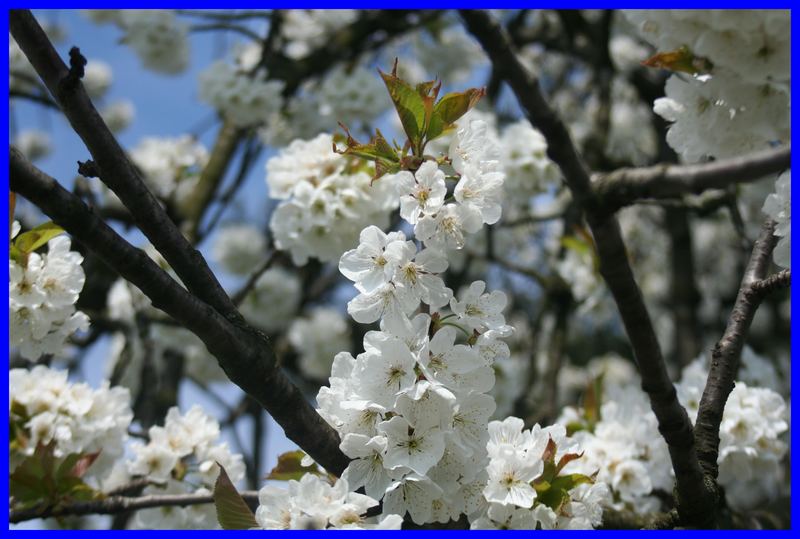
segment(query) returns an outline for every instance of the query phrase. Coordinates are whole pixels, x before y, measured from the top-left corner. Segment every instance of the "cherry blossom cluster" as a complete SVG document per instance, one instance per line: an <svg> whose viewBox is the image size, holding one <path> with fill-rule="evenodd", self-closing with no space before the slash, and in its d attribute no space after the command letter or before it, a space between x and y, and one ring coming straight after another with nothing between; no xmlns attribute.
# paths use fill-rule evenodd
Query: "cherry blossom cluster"
<svg viewBox="0 0 800 539"><path fill-rule="evenodd" d="M236 275L247 275L255 269L259 263L263 261L267 253L267 239L263 233L258 227L245 223L222 225L216 234L213 246L212 253L214 260L220 264L226 271Z"/></svg>
<svg viewBox="0 0 800 539"><path fill-rule="evenodd" d="M688 161L696 161L707 156L728 157L763 148L776 141L787 143L790 139L790 19L788 10L629 10L624 13L637 28L642 36L657 47L659 52L677 51L682 47L693 59L693 74L673 74L665 85L666 97L655 101L655 111L673 124L667 135L668 142Z"/></svg>
<svg viewBox="0 0 800 539"><path fill-rule="evenodd" d="M75 310L75 304L84 285L85 275L81 265L83 258L79 253L70 250L71 244L69 237L62 235L48 241L48 250L47 254L29 253L21 260L9 259L9 340L11 346L17 347L22 357L34 361L44 354L61 355L68 338L77 330L88 330L89 320L85 313ZM20 224L15 221L12 226L12 240L19 233Z"/></svg>
<svg viewBox="0 0 800 539"><path fill-rule="evenodd" d="M324 46L333 36L336 32L354 22L358 17L358 11L347 9L324 9L304 10L295 9L286 11L281 28L281 34L287 42L285 52L288 57L298 60L307 56L314 50Z"/></svg>
<svg viewBox="0 0 800 539"><path fill-rule="evenodd" d="M154 195L165 201L179 204L187 199L196 187L200 172L209 160L208 152L204 146L189 134L176 137L144 137L130 151L130 158L142 173L142 178ZM116 195L102 185L109 203L122 206Z"/></svg>
<svg viewBox="0 0 800 539"><path fill-rule="evenodd" d="M572 436L584 451L583 457L570 466L586 474L596 474L596 481L606 483L614 496L605 501L608 506L618 510L627 509L642 513L654 512L660 508L660 501L655 495L655 491L671 492L673 482L667 445L658 433L658 423L650 408L648 399L637 383L638 376L634 376L632 382L630 377L620 385L604 385L598 421L593 425L586 420L586 410L565 407L559 421L571 430L578 429Z"/></svg>
<svg viewBox="0 0 800 539"><path fill-rule="evenodd" d="M109 474L116 460L123 456L127 430L133 418L128 390L120 387L110 388L107 382L95 390L85 383L69 383L67 372L39 365L31 369L13 369L9 371L9 423L11 427L10 454L10 470L14 470L24 457L32 455L38 444L54 443L54 455L59 459L71 454L84 454L99 453L83 478L95 482L104 480Z"/></svg>
<svg viewBox="0 0 800 539"><path fill-rule="evenodd" d="M359 295L348 303L348 313L359 323L381 322L381 331L369 331L364 338L364 352L355 357L345 351L335 355L329 386L321 388L317 399L320 413L341 435L343 452L354 459L343 475L353 490L363 486L367 495L383 501L384 512L410 516L415 523L442 522L477 511L485 481L487 423L496 406L488 392L494 384L494 358L508 356L508 346L500 339L512 333L502 313L507 301L502 291L485 293L485 283L477 280L456 298L439 275L449 267L445 247L462 248L465 234L477 232L484 222L495 222L500 218L503 175L495 158L496 148L487 141L485 123L476 122L459 131L452 144L452 168L459 179L448 202L445 174L434 161L424 161L415 172L405 171L382 178L374 185L390 184L400 200L400 216L415 228L417 238L426 242L420 250L402 231L384 233L379 226L369 226L361 232L359 246L341 255L339 270L354 282ZM421 302L428 307L417 314ZM459 343L459 330L467 339Z"/></svg>
<svg viewBox="0 0 800 539"><path fill-rule="evenodd" d="M785 480L782 462L788 451L787 442L784 438L789 429L787 404L779 393L768 387L756 387L749 381L737 380L727 400L720 426L719 466L719 484L725 488L726 499L732 507L744 510L773 499L781 493ZM709 357L701 356L683 370L681 382L677 386L679 399L686 408L691 420L695 421L708 373ZM750 350L745 350L741 360L751 367L743 374L753 376L756 370L773 372L755 377L757 382L759 378L777 380L773 366Z"/></svg>
<svg viewBox="0 0 800 539"><path fill-rule="evenodd" d="M639 390L638 377L603 377L601 404L594 417L583 408L566 407L558 421L574 432L572 437L584 452L584 457L571 463L566 469L596 475L596 480L607 483L614 497L604 503L617 510L628 509L642 514L662 510L658 492L671 492L674 480L667 445L659 434L657 421L643 392ZM725 489L727 503L736 508L749 509L780 494L785 472L780 464L788 451L784 437L788 429L788 409L782 396L774 390L753 384L777 383L778 377L770 363L746 348L742 356L741 380L737 381L726 404L720 428L720 443L718 463L720 468L719 482ZM683 370L681 380L676 386L679 400L694 423L708 375L708 358L701 356Z"/></svg>
<svg viewBox="0 0 800 539"><path fill-rule="evenodd" d="M453 202L446 202L447 187L445 181L446 175L433 160L424 162L416 172L402 171L390 179L396 186L397 193L400 197L400 216L414 226L415 236L429 248L440 250L445 248L460 249L464 246L465 234L474 234L485 224L494 224L499 220L502 210L502 188L505 176L499 161L499 148L489 139L487 122L476 120L458 130L450 145L448 156L458 181L453 190Z"/></svg>
<svg viewBox="0 0 800 539"><path fill-rule="evenodd" d="M378 505L378 501L366 495L353 492L344 478L340 478L332 485L325 479L315 474L307 473L299 480L289 480L286 489L268 485L259 490L259 506L256 512L256 520L262 529L309 529L313 530L330 529L400 529L403 521L400 515L385 513L379 517L365 517L367 510Z"/></svg>
<svg viewBox="0 0 800 539"><path fill-rule="evenodd" d="M118 10L102 9L100 10L83 10L84 14L97 24L113 23L124 32L122 42L128 45L137 55L145 68L164 74L174 75L183 72L187 67L189 62L190 48L188 38L188 27L177 19L173 10Z"/></svg>
<svg viewBox="0 0 800 539"><path fill-rule="evenodd" d="M27 129L18 133L13 140L13 145L27 158L32 161L42 158L48 155L52 152L52 142L48 133L37 129Z"/></svg>
<svg viewBox="0 0 800 539"><path fill-rule="evenodd" d="M153 426L148 430L149 443L133 442L130 447L133 458L126 463L128 473L134 478L143 477L156 484L146 487L144 494L211 494L221 466L225 469L231 480L235 482L243 478L245 469L242 455L231 452L226 442L219 442L220 431L218 422L208 416L199 406L194 405L183 415L176 406L169 409L163 426ZM205 505L186 509L173 507L155 508L137 512L134 527L175 529L180 528L218 529L214 505Z"/></svg>
<svg viewBox="0 0 800 539"><path fill-rule="evenodd" d="M532 198L558 186L560 173L556 165L546 156L547 146L544 136L525 119L509 124L500 132L497 127L497 117L491 113L474 109L458 120L457 125L461 128L469 128L472 122L478 121L485 124L485 136L490 142L496 153L486 159L496 160L505 176L503 184L503 211L507 218L514 219L522 216L530 211ZM432 149L448 154L452 151L449 147L446 136L431 142ZM454 135L449 141L453 144Z"/></svg>
<svg viewBox="0 0 800 539"><path fill-rule="evenodd" d="M318 380L325 380L330 376L333 357L341 350L350 346L350 334L346 319L338 310L324 307L316 307L309 312L307 317L295 318L288 330L288 340L299 354L299 368L305 375Z"/></svg>
<svg viewBox="0 0 800 539"><path fill-rule="evenodd" d="M262 68L253 73L224 61L216 61L199 75L200 98L213 107L226 119L239 127L246 127L262 124L283 107L282 93L284 86L283 82L268 79L267 74Z"/></svg>
<svg viewBox="0 0 800 539"><path fill-rule="evenodd" d="M244 477L243 456L231 452L226 443L219 441L219 424L195 405L183 416L176 407L168 411L164 425L149 428L147 445L137 441L127 445L129 438L128 431L133 417L129 390L122 387L110 387L106 380L97 390L84 383L71 383L66 372L39 365L30 370L13 368L9 373L10 472L14 471L40 445L53 444L53 454L58 462L70 455L92 456L89 466L82 478L90 488L104 492L129 484L134 479L146 479L149 483L142 494L211 494L221 465L225 468L232 481L238 481ZM184 528L213 529L219 527L213 505L206 504L184 508L160 507L137 512L130 526L134 528Z"/></svg>
<svg viewBox="0 0 800 539"><path fill-rule="evenodd" d="M398 205L389 182L379 181L371 185L371 175L351 159L332 152L333 140L331 135L321 134L310 140L296 140L267 161L267 182L270 197L281 201L271 216L270 226L277 248L289 251L295 264L302 265L311 257L324 261L334 260L357 243L360 231L370 223L384 227L388 225L389 212Z"/></svg>
<svg viewBox="0 0 800 539"><path fill-rule="evenodd" d="M600 524L602 519L602 506L610 502L610 491L605 483L585 475L567 475L573 461L581 458L581 449L576 441L568 437L564 426L557 424L543 429L537 424L525 431L523 421L515 417L509 417L502 421L494 421L488 424L489 438L487 446L490 461L487 468L488 480L483 495L487 503L478 517L471 519L471 529L592 529ZM558 487L559 483L564 483L563 491L556 496L548 490Z"/></svg>
<svg viewBox="0 0 800 539"><path fill-rule="evenodd" d="M286 145L296 138L309 139L322 132L329 132L335 130L339 121L348 125L368 125L387 109L383 86L372 71L362 66L351 67L336 66L321 79L311 79L302 85L297 93L288 102L282 114L273 116L261 132L262 139L267 143Z"/></svg>
<svg viewBox="0 0 800 539"><path fill-rule="evenodd" d="M281 267L273 267L266 271L257 279L253 288L245 297L240 306L240 311L248 322L268 332L275 332L286 329L294 318L300 305L301 297L301 284L299 278L293 273Z"/></svg>

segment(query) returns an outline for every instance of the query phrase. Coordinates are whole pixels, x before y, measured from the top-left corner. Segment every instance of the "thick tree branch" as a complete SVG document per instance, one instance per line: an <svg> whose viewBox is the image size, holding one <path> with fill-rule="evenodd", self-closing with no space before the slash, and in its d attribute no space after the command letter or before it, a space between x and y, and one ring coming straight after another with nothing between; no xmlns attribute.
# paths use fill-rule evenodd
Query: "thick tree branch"
<svg viewBox="0 0 800 539"><path fill-rule="evenodd" d="M548 144L547 156L558 165L575 199L584 210L595 241L600 263L600 270L616 302L642 378L642 388L648 395L659 425L659 430L667 442L677 481L678 507L684 522L702 526L712 526L717 499L713 485L707 485L695 451L692 425L685 410L678 401L675 388L670 379L650 317L629 264L619 225L613 215L603 212L592 187L589 173L569 135L567 128L543 97L537 79L524 68L515 54L508 36L499 24L485 12L463 10L461 14L469 30L481 44L495 67L509 84L531 123L542 132Z"/></svg>
<svg viewBox="0 0 800 539"><path fill-rule="evenodd" d="M713 350L711 364L707 381L699 407L695 430L698 454L702 466L706 473L716 478L718 474L717 460L720 440L719 431L726 402L733 388L739 366L741 354L750 325L761 302L767 293L777 288L789 286L791 277L790 270L784 270L765 279L766 274L771 264L771 256L778 239L774 234L775 221L768 220L763 226L759 237L755 244L724 334Z"/></svg>
<svg viewBox="0 0 800 539"><path fill-rule="evenodd" d="M678 514L674 511L665 513L655 513L643 515L638 514L631 511L617 511L612 509L604 508L602 523L598 529L609 530L632 529L648 529L653 530L672 529L679 524Z"/></svg>
<svg viewBox="0 0 800 539"><path fill-rule="evenodd" d="M331 473L339 475L350 461L339 449L339 436L316 412L278 367L269 342L263 334L234 318L226 317L184 289L142 251L130 245L95 214L76 196L62 188L56 181L39 170L24 158L18 150L10 148L10 188L36 205L77 240L96 253L111 267L150 298L154 306L168 314L198 336L216 358L228 377L263 406L283 428L287 437L296 443Z"/></svg>
<svg viewBox="0 0 800 539"><path fill-rule="evenodd" d="M723 189L733 184L753 182L789 168L791 159L791 147L787 146L752 153L745 156L695 165L658 165L644 168L622 169L606 174L598 175L594 178L593 189L604 211L612 212L643 199L670 199L689 194L697 194L710 189Z"/></svg>
<svg viewBox="0 0 800 539"><path fill-rule="evenodd" d="M29 10L10 10L9 15L10 31L64 113L74 130L85 143L99 169L101 180L116 194L131 213L137 225L168 262L189 290L199 298L222 314L228 316L238 316L236 309L211 271L201 254L190 245L143 182L139 174L93 105L79 80L80 54L74 47L71 56L72 67L68 69Z"/></svg>
<svg viewBox="0 0 800 539"><path fill-rule="evenodd" d="M9 512L9 523L18 523L34 519L99 514L116 514L145 509L163 507L183 507L195 505L214 503L212 494L187 494L157 495L153 494L136 497L116 496L110 496L100 500L84 502L76 502L64 505L52 506L39 506L28 509L12 511ZM258 503L258 491L241 491L240 495L249 503Z"/></svg>

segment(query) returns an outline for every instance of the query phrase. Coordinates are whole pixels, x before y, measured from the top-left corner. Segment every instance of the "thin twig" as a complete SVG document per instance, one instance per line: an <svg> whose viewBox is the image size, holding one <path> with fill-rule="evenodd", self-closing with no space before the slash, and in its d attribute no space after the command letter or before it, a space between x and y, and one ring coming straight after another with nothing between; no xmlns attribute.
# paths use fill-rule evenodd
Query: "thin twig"
<svg viewBox="0 0 800 539"><path fill-rule="evenodd" d="M223 192L219 198L215 212L209 220L204 229L197 234L197 243L202 242L214 230L222 216L240 188L243 184L253 165L259 157L263 149L263 145L254 139L250 139L246 145L236 176L230 186ZM199 222L194 226L199 228Z"/></svg>
<svg viewBox="0 0 800 539"><path fill-rule="evenodd" d="M179 9L175 11L177 15L189 16L207 19L225 21L230 21L256 19L267 20L271 19L271 12L267 11L231 11L227 10L223 11L219 10L206 11L196 10L183 10Z"/></svg>
<svg viewBox="0 0 800 539"><path fill-rule="evenodd" d="M249 293L253 289L260 278L272 265L276 257L276 252L274 249L262 263L248 278L247 282L236 292L232 296L232 300L236 306L240 306Z"/></svg>
<svg viewBox="0 0 800 539"><path fill-rule="evenodd" d="M47 518L96 514L114 514L151 508L166 507L183 507L195 505L214 503L213 494L173 494L171 495L148 495L136 497L112 496L100 500L85 502L77 502L55 506L42 506L9 512L9 523L16 523L39 518ZM239 494L247 501L258 501L258 491L243 491Z"/></svg>
<svg viewBox="0 0 800 539"><path fill-rule="evenodd" d="M221 30L226 31L230 31L241 34L254 41L260 42L262 38L258 33L245 27L227 22L219 22L215 23L194 24L189 27L189 32L197 32L216 31Z"/></svg>
<svg viewBox="0 0 800 539"><path fill-rule="evenodd" d="M58 104L49 97L42 95L29 93L17 90L9 90L9 97L21 99L29 101L43 105L51 109L60 111Z"/></svg>
<svg viewBox="0 0 800 539"><path fill-rule="evenodd" d="M765 276L771 265L771 256L778 239L774 235L775 222L769 219L762 227L761 233L753 248L752 254L741 283L737 298L723 336L713 349L710 369L699 407L695 429L695 434L700 461L706 473L716 478L718 474L717 460L720 440L719 431L726 402L733 388L739 366L741 354L750 325L761 302L767 293L777 288L789 286L791 277L790 270L785 270L769 277Z"/></svg>

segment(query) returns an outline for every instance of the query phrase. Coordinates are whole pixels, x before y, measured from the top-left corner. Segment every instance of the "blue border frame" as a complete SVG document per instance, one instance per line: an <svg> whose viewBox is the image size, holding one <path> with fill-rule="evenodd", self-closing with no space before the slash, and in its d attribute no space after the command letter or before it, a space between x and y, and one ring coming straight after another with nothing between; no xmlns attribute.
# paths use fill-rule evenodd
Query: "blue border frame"
<svg viewBox="0 0 800 539"><path fill-rule="evenodd" d="M531 7L531 2L509 1L498 1L487 7L487 2L465 1L454 2L450 1L426 2L415 0L406 0L402 5L383 3L386 8L416 8L420 9L445 8L518 8ZM84 8L134 7L143 8L185 7L200 8L210 8L220 5L214 2L194 2L174 1L166 3L154 1L120 2L96 2L82 2ZM715 531L686 531L680 532L688 535L722 534L739 536L745 534L766 534L772 537L791 537L793 531L800 529L800 500L794 496L791 501L792 526L790 530L774 531L725 530ZM237 3L237 7L310 8L331 8L330 2L297 0L289 1L269 2L269 6L251 0ZM712 2L703 2L701 6L684 0L670 3L667 7L678 8L721 8L730 7L730 3ZM560 8L606 8L610 6L597 2L565 0L556 4ZM10 7L38 9L65 7L55 2L34 2L30 5L22 5L17 2L10 2ZM579 535L590 534L594 537L598 535L641 533L635 530L615 531L584 531L560 532ZM756 7L760 9L791 9L794 2L766 1ZM350 1L335 8L374 8L383 2ZM8 530L8 515L4 513L5 527L2 534L38 534L52 533L47 530ZM611 2L614 8L653 8L652 3L636 2ZM69 531L72 536L101 533L114 535L118 534L137 533L130 531L82 531ZM792 38L792 72L794 81L799 60L795 53L797 41ZM463 532L424 530L410 533L429 535L461 533ZM791 324L792 332L792 349L795 349L798 322L793 319ZM799 387L800 371L792 369L791 381L793 387ZM797 474L793 474L791 480L792 490L796 492L799 485ZM8 170L8 154L2 152L3 170ZM797 445L798 433L791 429L791 445ZM7 498L8 481L1 481L3 497ZM4 25L8 28L8 11L4 9L1 14ZM792 305L798 300L798 291L793 288L791 294ZM791 461L792 469L796 469L800 461L792 454ZM0 219L3 224L3 234L8 235L8 222L4 219ZM474 531L469 533L484 535L488 533L494 535L501 532ZM8 431L8 417L2 415L3 428ZM791 18L793 27L799 16L792 10ZM8 174L4 178L4 193L8 193ZM179 535L197 534L197 531L177 531ZM8 122L8 108L1 108L2 115ZM792 121L798 116L797 108L792 106ZM791 406L792 416L796 416L797 408L793 401ZM794 250L792 254L792 265L800 255ZM360 536L367 532L337 532L348 534L356 533ZM8 387L2 384L3 392L7 395ZM505 533L519 534L530 532L518 531ZM225 532L229 534L242 534L250 532ZM303 535L315 532L290 532ZM741 8L748 7L743 4L733 6ZM221 532L200 531L204 534ZM644 533L670 533L653 531ZM8 99L8 85L5 94Z"/></svg>

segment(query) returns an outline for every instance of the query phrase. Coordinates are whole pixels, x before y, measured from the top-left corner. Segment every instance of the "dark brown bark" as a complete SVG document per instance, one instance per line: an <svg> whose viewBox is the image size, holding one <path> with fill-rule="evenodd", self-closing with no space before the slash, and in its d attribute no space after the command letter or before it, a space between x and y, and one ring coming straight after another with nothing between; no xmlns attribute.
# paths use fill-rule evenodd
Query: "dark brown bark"
<svg viewBox="0 0 800 539"><path fill-rule="evenodd" d="M713 350L709 374L699 407L695 432L698 455L701 465L707 474L715 478L718 474L719 431L726 402L733 389L746 337L755 314L764 296L776 288L789 286L791 275L789 269L765 278L771 264L771 256L778 239L774 234L775 223L769 219L763 226L760 235L755 244L724 334Z"/></svg>
<svg viewBox="0 0 800 539"><path fill-rule="evenodd" d="M600 262L600 271L609 286L622 318L642 379L642 388L648 395L659 425L659 430L667 442L677 481L678 507L684 522L699 526L711 526L717 501L714 487L706 482L695 451L693 429L685 410L678 401L675 389L669 377L650 317L629 264L619 225L612 213L605 211L593 190L589 172L571 139L567 128L543 97L537 79L522 66L504 29L485 12L462 10L461 14L469 30L481 44L492 62L512 89L531 123L542 132L548 144L547 156L558 165L575 199L584 210L594 238Z"/></svg>
<svg viewBox="0 0 800 539"><path fill-rule="evenodd" d="M671 165L667 164L631 169L621 169L597 177L592 187L604 211L612 212L643 199L665 199L676 198L689 194L698 194L709 189L722 189L738 183L745 183L757 181L771 174L777 174L790 167L791 153L791 146L782 146L778 148L765 150L734 158L695 165Z"/></svg>
<svg viewBox="0 0 800 539"><path fill-rule="evenodd" d="M135 497L117 496L111 496L101 500L82 502L76 502L55 506L39 506L24 510L10 511L9 516L9 523L16 523L39 518L48 518L97 514L108 514L115 515L143 509L162 507L185 507L194 505L214 503L212 494L178 494L176 495L148 495ZM257 503L259 493L255 491L244 491L240 493L245 500L252 503Z"/></svg>
<svg viewBox="0 0 800 539"><path fill-rule="evenodd" d="M263 334L240 321L240 317L224 316L183 288L142 251L130 245L95 214L77 197L64 189L53 179L36 168L15 149L10 149L10 188L36 205L81 243L99 255L106 263L150 298L154 306L169 315L200 338L231 380L261 404L283 428L287 437L296 443L327 470L339 476L350 460L339 450L339 436L316 412L277 366L271 344Z"/></svg>

